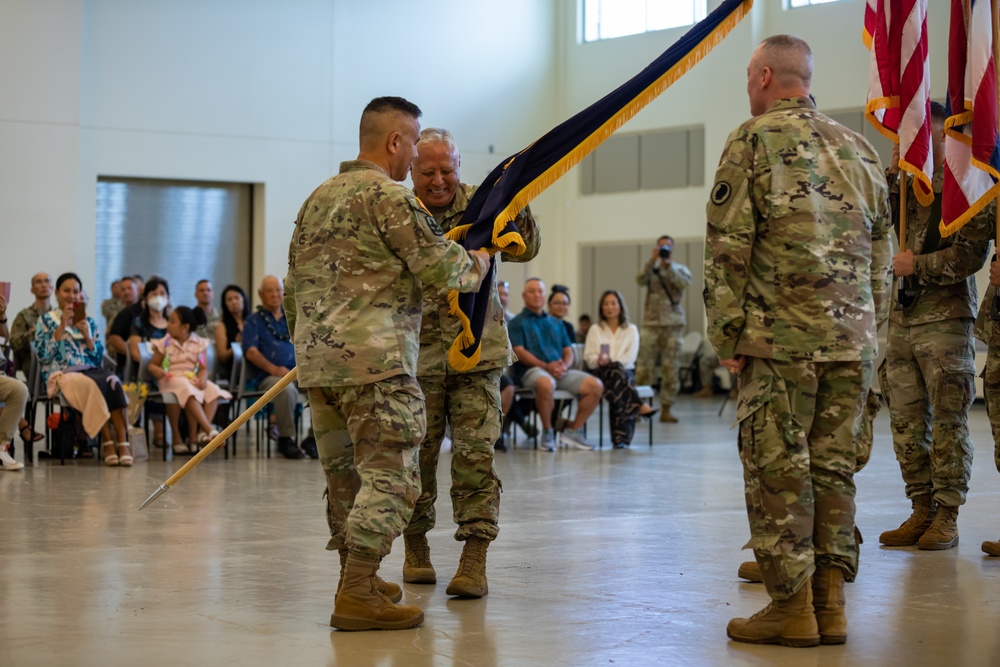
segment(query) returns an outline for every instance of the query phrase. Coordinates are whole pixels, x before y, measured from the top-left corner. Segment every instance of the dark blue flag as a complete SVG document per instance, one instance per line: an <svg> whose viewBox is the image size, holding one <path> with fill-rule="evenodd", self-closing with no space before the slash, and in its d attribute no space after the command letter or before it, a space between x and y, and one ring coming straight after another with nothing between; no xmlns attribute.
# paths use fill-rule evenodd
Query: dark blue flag
<svg viewBox="0 0 1000 667"><path fill-rule="evenodd" d="M450 230L449 237L461 241L466 248L496 251L514 246L515 255L524 251L524 243L512 222L520 210L568 171L711 51L750 10L753 0L726 0L637 75L603 98L559 125L525 148L497 165L479 187L463 215L463 220L473 221ZM489 273L479 293L461 294L452 291L449 295L451 311L462 322L462 332L449 349L449 363L459 371L469 370L478 364L482 331L496 267L492 259Z"/></svg>

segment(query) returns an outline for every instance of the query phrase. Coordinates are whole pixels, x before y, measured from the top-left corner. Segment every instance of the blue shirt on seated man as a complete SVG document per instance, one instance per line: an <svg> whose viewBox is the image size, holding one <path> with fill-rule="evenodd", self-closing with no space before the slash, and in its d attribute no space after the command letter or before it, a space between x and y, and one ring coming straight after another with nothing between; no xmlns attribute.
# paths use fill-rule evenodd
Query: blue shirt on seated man
<svg viewBox="0 0 1000 667"><path fill-rule="evenodd" d="M573 348L564 324L544 311L546 292L544 283L539 278L529 278L522 294L525 309L510 322L508 331L512 347L518 360L514 367L514 379L520 386L534 390L537 410L544 428L540 447L547 451L556 451L555 435L552 427L553 393L557 388L578 395L579 403L575 418L561 434L563 444L578 449L593 449L581 430L600 400L604 389L602 382L597 377L571 368L573 361Z"/></svg>
<svg viewBox="0 0 1000 667"><path fill-rule="evenodd" d="M255 381L258 389L265 391L277 384L295 365L294 346L291 340L283 307L283 285L276 276L265 276L262 281L258 293L262 306L245 320L242 336L244 355L248 363L247 372L251 374L247 381ZM298 387L293 381L272 402L277 424L279 452L288 459L300 459L306 456L295 441L294 415L298 399Z"/></svg>

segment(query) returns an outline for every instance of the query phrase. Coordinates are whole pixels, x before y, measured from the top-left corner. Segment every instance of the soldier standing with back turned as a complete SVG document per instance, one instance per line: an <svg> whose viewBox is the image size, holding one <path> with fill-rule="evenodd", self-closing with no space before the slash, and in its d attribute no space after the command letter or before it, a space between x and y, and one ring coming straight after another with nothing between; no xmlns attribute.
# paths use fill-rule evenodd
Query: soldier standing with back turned
<svg viewBox="0 0 1000 667"><path fill-rule="evenodd" d="M856 437L871 380L876 349L876 322L888 305L889 213L886 185L876 153L864 138L819 113L808 95L814 65L808 44L791 34L766 38L749 62L747 88L752 116L730 135L720 161L707 210L705 293L709 335L722 365L739 374L738 437L753 550L772 603L752 617L731 619L726 632L733 641L803 646L847 641L844 582L856 578L859 551L855 536L854 474L858 457Z"/></svg>

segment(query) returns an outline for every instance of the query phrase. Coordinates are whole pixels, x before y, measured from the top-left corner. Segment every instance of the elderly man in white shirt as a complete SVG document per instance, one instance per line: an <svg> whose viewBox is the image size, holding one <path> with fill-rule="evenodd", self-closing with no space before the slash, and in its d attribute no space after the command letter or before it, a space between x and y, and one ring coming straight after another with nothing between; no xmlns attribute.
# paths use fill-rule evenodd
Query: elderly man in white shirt
<svg viewBox="0 0 1000 667"><path fill-rule="evenodd" d="M602 380L605 388L603 397L609 401L610 409L611 439L616 449L628 447L634 434L636 417L654 415L656 410L642 403L635 389L634 371L639 349L639 334L636 326L628 322L627 309L621 293L616 290L607 290L602 295L599 305L599 322L589 329L584 350L584 361L588 369Z"/></svg>

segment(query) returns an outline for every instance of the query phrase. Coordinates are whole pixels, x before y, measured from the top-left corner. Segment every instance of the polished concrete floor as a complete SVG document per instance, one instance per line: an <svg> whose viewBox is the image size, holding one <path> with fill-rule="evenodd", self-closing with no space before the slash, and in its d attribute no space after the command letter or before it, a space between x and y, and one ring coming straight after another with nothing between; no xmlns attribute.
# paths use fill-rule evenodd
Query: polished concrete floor
<svg viewBox="0 0 1000 667"><path fill-rule="evenodd" d="M337 555L326 552L321 470L317 462L258 458L241 447L238 459L210 458L149 508L138 513L137 506L181 464L155 460L127 469L102 467L90 461L0 473L0 665L333 665L353 667L663 665L1000 665L1000 560L982 555L980 541L1000 538L1000 485L984 410L977 404L971 416L977 452L969 500L960 517L961 546L945 553L879 547L878 532L897 525L909 511L883 416L879 419L873 460L858 477L858 523L865 536L860 577L847 588L850 635L847 645L802 649L736 644L725 637L728 619L752 614L768 602L762 586L739 582L735 574L748 533L730 407L722 420L715 415L720 401L684 399L676 410L682 423L656 426L655 447L649 448L641 429L631 450L541 452L524 449L497 455L497 468L504 485L500 536L489 552L490 595L480 600L450 600L443 590L459 559L447 497L438 503L442 519L429 538L441 582L436 586L404 585L405 601L425 608L426 621L418 630L344 633L328 627L337 575ZM399 582L403 548L399 541L383 566L384 577Z"/></svg>

